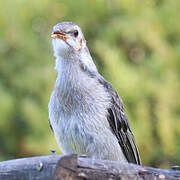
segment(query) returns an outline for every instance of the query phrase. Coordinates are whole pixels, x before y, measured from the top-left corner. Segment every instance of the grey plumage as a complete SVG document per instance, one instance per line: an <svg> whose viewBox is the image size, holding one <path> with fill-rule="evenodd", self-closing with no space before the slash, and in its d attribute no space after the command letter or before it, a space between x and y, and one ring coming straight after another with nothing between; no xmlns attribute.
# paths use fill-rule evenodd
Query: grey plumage
<svg viewBox="0 0 180 180"><path fill-rule="evenodd" d="M49 115L50 123L55 134L56 139L60 148L63 153L72 153L85 154L90 157L99 159L120 160L118 161L130 162L140 164L140 158L131 129L120 98L116 92L108 82L99 74L86 46L86 42L80 28L76 24L68 22L56 24L53 30L53 42L54 54L56 58L56 68L58 74L54 89L49 102ZM79 33L77 37L72 33L76 30Z"/></svg>

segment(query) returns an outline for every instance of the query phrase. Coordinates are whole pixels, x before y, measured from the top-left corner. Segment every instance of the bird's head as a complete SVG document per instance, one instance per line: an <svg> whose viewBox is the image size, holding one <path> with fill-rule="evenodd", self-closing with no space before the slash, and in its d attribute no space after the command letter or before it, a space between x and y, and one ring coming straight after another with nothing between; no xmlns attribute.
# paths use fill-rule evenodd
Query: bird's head
<svg viewBox="0 0 180 180"><path fill-rule="evenodd" d="M75 62L77 62L84 71L94 72L98 71L92 59L88 49L86 45L86 41L81 30L79 26L71 22L61 22L54 26L51 34L53 47L55 58L56 56L56 65L55 69L58 71L62 68L60 64L62 63L60 62L67 62L71 64ZM70 60L68 61L61 61L62 59L66 60Z"/></svg>
<svg viewBox="0 0 180 180"><path fill-rule="evenodd" d="M56 56L65 56L69 55L73 53L77 53L86 47L86 42L80 27L75 24L71 22L61 22L53 27L53 30L51 34L53 47L55 55Z"/></svg>

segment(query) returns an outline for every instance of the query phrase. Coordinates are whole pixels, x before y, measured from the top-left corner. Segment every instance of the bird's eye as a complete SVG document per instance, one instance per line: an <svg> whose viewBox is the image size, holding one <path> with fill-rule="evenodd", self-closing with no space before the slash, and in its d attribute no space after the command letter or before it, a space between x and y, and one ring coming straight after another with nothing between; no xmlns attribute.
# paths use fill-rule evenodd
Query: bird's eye
<svg viewBox="0 0 180 180"><path fill-rule="evenodd" d="M78 35L78 31L76 29L74 32L74 36L77 37Z"/></svg>

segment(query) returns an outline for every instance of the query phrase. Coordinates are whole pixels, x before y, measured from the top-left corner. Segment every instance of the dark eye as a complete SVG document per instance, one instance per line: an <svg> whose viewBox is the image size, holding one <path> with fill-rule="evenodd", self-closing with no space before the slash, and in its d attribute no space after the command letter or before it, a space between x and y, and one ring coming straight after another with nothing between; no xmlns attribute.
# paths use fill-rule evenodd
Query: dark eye
<svg viewBox="0 0 180 180"><path fill-rule="evenodd" d="M78 31L76 29L74 32L74 36L77 37L78 35Z"/></svg>

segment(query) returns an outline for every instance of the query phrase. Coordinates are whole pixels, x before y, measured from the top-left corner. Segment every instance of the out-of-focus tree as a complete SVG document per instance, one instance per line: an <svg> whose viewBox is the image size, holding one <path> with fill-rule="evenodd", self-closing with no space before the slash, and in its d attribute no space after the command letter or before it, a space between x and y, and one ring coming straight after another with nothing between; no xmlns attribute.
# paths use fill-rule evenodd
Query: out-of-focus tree
<svg viewBox="0 0 180 180"><path fill-rule="evenodd" d="M82 27L86 38L88 46L101 74L105 76L107 80L111 82L123 99L128 116L137 141L141 156L144 164L155 166L168 167L173 164L180 164L180 92L180 26L178 22L180 4L179 0L170 1L166 0L139 1L135 0L81 0L77 1L71 0L33 0L29 1L25 0L1 0L0 3L0 160L33 155L49 154L49 149L54 148L58 149L54 138L48 124L48 110L47 106L56 76L54 69L54 60L51 45L50 33L53 25L61 21L73 21Z"/></svg>

